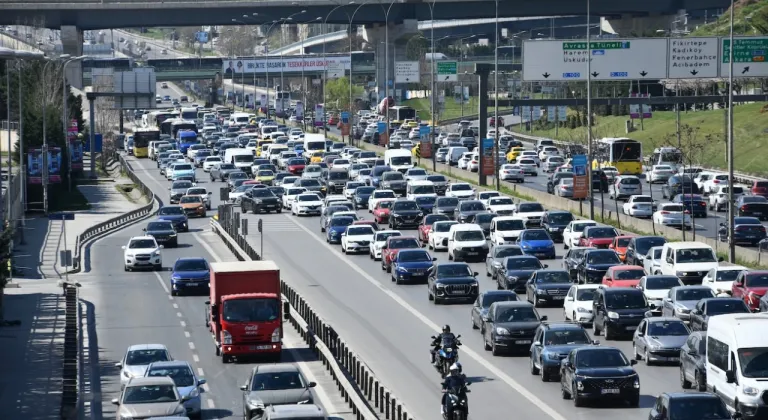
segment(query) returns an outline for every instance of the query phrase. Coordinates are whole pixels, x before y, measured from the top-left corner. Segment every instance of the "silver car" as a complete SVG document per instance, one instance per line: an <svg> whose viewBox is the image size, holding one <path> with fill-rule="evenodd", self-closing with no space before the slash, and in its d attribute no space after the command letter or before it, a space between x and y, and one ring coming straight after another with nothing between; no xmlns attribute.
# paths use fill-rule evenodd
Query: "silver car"
<svg viewBox="0 0 768 420"><path fill-rule="evenodd" d="M121 385L125 385L132 378L137 378L144 377L147 369L149 365L156 362L169 361L173 360L166 346L159 344L142 344L138 345L133 345L128 348L122 361L115 364L115 366L121 369L120 375Z"/></svg>
<svg viewBox="0 0 768 420"><path fill-rule="evenodd" d="M713 290L707 286L678 286L671 289L663 302L662 311L662 316L667 317L676 317L684 321L690 321L690 312L701 299L710 298L715 298Z"/></svg>
<svg viewBox="0 0 768 420"><path fill-rule="evenodd" d="M243 414L246 419L265 418L265 407L293 404L313 404L317 400L313 389L317 384L313 382L308 382L295 364L262 364L253 368L246 383L239 388L243 391Z"/></svg>
<svg viewBox="0 0 768 420"><path fill-rule="evenodd" d="M155 417L185 415L187 411L183 404L187 398L180 396L172 379L168 377L143 377L139 378L131 378L123 389L119 398L112 399L111 403L118 406L116 417L117 420L145 419Z"/></svg>
<svg viewBox="0 0 768 420"><path fill-rule="evenodd" d="M173 380L178 392L184 400L183 404L186 410L186 414L191 417L198 418L201 416L201 386L206 383L206 380L196 376L192 367L188 362L181 361L153 362L147 369L146 377L169 377Z"/></svg>
<svg viewBox="0 0 768 420"><path fill-rule="evenodd" d="M663 247L661 246L654 246L656 247L651 247L643 260L643 265L646 272L650 275L655 275L660 272L660 268L662 251Z"/></svg>
<svg viewBox="0 0 768 420"><path fill-rule="evenodd" d="M674 317L651 317L642 320L634 334L633 339L633 350L636 361L641 358L649 365L661 362L678 364L680 361L680 350L685 343L690 333L689 329L681 319Z"/></svg>
<svg viewBox="0 0 768 420"><path fill-rule="evenodd" d="M632 176L618 176L609 188L609 197L616 200L625 199L633 195L638 195L642 194L642 185L638 177Z"/></svg>
<svg viewBox="0 0 768 420"><path fill-rule="evenodd" d="M671 166L667 165L654 165L650 172L646 173L646 182L651 184L656 183L666 183L672 175L676 173L675 169Z"/></svg>
<svg viewBox="0 0 768 420"><path fill-rule="evenodd" d="M574 178L563 177L559 179L558 184L554 186L554 191L556 196L561 197L568 198L572 198L574 193Z"/></svg>

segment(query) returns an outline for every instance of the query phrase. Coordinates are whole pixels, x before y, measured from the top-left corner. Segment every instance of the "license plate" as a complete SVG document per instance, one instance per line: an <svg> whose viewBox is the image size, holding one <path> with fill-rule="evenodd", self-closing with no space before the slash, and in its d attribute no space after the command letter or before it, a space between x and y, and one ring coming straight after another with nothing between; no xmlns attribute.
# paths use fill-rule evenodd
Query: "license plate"
<svg viewBox="0 0 768 420"><path fill-rule="evenodd" d="M536 256L539 257L545 257L548 255L545 253L537 253Z"/></svg>
<svg viewBox="0 0 768 420"><path fill-rule="evenodd" d="M187 286L197 286L200 284L196 282L192 282L190 283L186 283Z"/></svg>
<svg viewBox="0 0 768 420"><path fill-rule="evenodd" d="M273 347L270 345L258 345L260 346L256 346L258 350L265 350L270 349Z"/></svg>
<svg viewBox="0 0 768 420"><path fill-rule="evenodd" d="M531 340L517 340L515 343L520 345L531 344Z"/></svg>
<svg viewBox="0 0 768 420"><path fill-rule="evenodd" d="M554 298L552 299L557 300L564 300L565 296L554 296Z"/></svg>
<svg viewBox="0 0 768 420"><path fill-rule="evenodd" d="M747 235L746 238L751 239L757 238L756 237L756 235Z"/></svg>
<svg viewBox="0 0 768 420"><path fill-rule="evenodd" d="M603 394L619 394L621 390L617 389L602 389L601 392Z"/></svg>
<svg viewBox="0 0 768 420"><path fill-rule="evenodd" d="M637 326L627 326L626 329L628 331L635 331L637 328Z"/></svg>
<svg viewBox="0 0 768 420"><path fill-rule="evenodd" d="M468 252L467 255L479 255L479 253L477 252Z"/></svg>

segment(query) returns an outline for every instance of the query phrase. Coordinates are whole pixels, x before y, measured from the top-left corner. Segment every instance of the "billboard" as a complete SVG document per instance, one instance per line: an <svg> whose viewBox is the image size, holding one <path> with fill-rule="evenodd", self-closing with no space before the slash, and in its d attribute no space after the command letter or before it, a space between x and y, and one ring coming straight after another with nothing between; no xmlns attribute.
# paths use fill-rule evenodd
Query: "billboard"
<svg viewBox="0 0 768 420"><path fill-rule="evenodd" d="M303 121L304 115L304 106L303 102L299 101L297 101L295 105L295 113L296 117L301 121L299 122Z"/></svg>
<svg viewBox="0 0 768 420"><path fill-rule="evenodd" d="M572 158L573 171L574 175L573 198L576 199L583 199L588 196L589 188L587 184L589 183L587 172L587 155L574 155Z"/></svg>
<svg viewBox="0 0 768 420"><path fill-rule="evenodd" d="M43 160L42 149L37 149L29 148L27 154L27 182L30 184L42 184L43 168Z"/></svg>
<svg viewBox="0 0 768 420"><path fill-rule="evenodd" d="M494 150L494 138L487 138L482 140L481 147L482 154L481 157L483 165L483 175L492 175L495 173Z"/></svg>
<svg viewBox="0 0 768 420"><path fill-rule="evenodd" d="M222 70L224 74L246 74L274 72L280 72L281 70L285 73L294 72L321 72L335 68L350 69L351 59L347 56L329 57L325 58L303 57L294 58L277 56L252 59L242 59L224 60Z"/></svg>
<svg viewBox="0 0 768 420"><path fill-rule="evenodd" d="M317 127L323 127L324 125L324 105L322 104L316 104L315 106L314 119L314 126Z"/></svg>
<svg viewBox="0 0 768 420"><path fill-rule="evenodd" d="M69 141L69 151L70 167L73 172L78 172L83 170L83 145L82 141L76 139Z"/></svg>
<svg viewBox="0 0 768 420"><path fill-rule="evenodd" d="M57 147L49 147L47 154L48 174L48 178L50 183L61 183L62 153L61 148Z"/></svg>

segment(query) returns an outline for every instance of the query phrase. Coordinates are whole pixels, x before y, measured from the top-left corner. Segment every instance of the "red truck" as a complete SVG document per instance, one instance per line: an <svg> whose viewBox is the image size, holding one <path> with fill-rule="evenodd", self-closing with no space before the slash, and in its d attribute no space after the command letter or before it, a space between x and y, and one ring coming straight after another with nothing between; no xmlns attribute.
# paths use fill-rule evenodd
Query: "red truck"
<svg viewBox="0 0 768 420"><path fill-rule="evenodd" d="M207 325L212 334L216 348L216 355L221 357L223 363L231 362L233 357L238 358L249 356L266 356L277 361L281 358L283 332L282 327L283 316L288 317L288 305L282 305L280 286L280 270L273 261L241 261L239 262L222 262L210 263L210 300L206 302Z"/></svg>

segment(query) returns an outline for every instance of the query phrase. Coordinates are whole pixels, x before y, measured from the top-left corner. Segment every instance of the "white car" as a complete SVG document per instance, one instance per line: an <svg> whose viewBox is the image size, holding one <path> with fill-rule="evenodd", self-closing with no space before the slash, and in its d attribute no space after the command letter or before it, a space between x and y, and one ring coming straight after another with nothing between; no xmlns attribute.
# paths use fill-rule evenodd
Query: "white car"
<svg viewBox="0 0 768 420"><path fill-rule="evenodd" d="M684 285L678 277L665 275L646 275L641 278L637 288L642 290L649 304L654 304L659 310L663 305L663 301L668 295L671 288Z"/></svg>
<svg viewBox="0 0 768 420"><path fill-rule="evenodd" d="M591 226L596 226L599 224L595 221L591 220L574 220L568 224L564 230L563 235L563 240L564 248L566 249L578 246L578 243L583 234L586 227Z"/></svg>
<svg viewBox="0 0 768 420"><path fill-rule="evenodd" d="M723 293L730 293L732 289L732 285L739 273L750 270L748 268L743 266L734 265L732 266L720 266L713 268L706 274L702 280L702 285L711 288L716 295Z"/></svg>
<svg viewBox="0 0 768 420"><path fill-rule="evenodd" d="M472 160L472 152L464 152L458 161L457 166L460 169L468 170L468 166L470 161Z"/></svg>
<svg viewBox="0 0 768 420"><path fill-rule="evenodd" d="M187 151L187 157L190 161L194 161L195 157L196 156L198 151L206 149L206 146L202 144L196 144L189 146L189 147Z"/></svg>
<svg viewBox="0 0 768 420"><path fill-rule="evenodd" d="M287 176L283 178L282 179L274 185L279 186L286 187L289 186L293 186L295 182L299 179L302 179L298 176Z"/></svg>
<svg viewBox="0 0 768 420"><path fill-rule="evenodd" d="M192 187L186 191L185 195L192 196L199 196L203 201L205 205L207 210L211 210L211 198L212 192L208 192L205 187Z"/></svg>
<svg viewBox="0 0 768 420"><path fill-rule="evenodd" d="M127 244L121 248L124 250L124 271L130 271L136 268L151 268L157 271L162 270L162 258L161 253L162 245L158 245L154 237L150 236L140 236L130 238Z"/></svg>
<svg viewBox="0 0 768 420"><path fill-rule="evenodd" d="M427 171L421 168L412 168L407 170L405 174L405 178L407 182L416 181L426 181L429 175Z"/></svg>
<svg viewBox="0 0 768 420"><path fill-rule="evenodd" d="M519 157L516 164L520 167L524 174L527 175L538 176L538 166L534 160L528 157Z"/></svg>
<svg viewBox="0 0 768 420"><path fill-rule="evenodd" d="M377 232L369 225L351 225L353 226L348 226L341 236L341 250L346 254L356 253L360 252L369 251L374 235Z"/></svg>
<svg viewBox="0 0 768 420"><path fill-rule="evenodd" d="M320 215L323 203L320 197L314 193L303 193L296 196L291 206L291 213L296 216L309 215Z"/></svg>
<svg viewBox="0 0 768 420"><path fill-rule="evenodd" d="M317 165L308 165L310 166L306 166L301 176L302 178L307 179L320 178L322 175L322 170L323 168Z"/></svg>
<svg viewBox="0 0 768 420"><path fill-rule="evenodd" d="M519 156L518 160L522 159L520 158L525 158L532 159L536 164L538 167L541 163L541 160L538 155L536 151L527 150L523 150Z"/></svg>
<svg viewBox="0 0 768 420"><path fill-rule="evenodd" d="M131 378L139 378L144 377L150 364L155 362L174 361L166 346L161 344L140 344L129 346L121 362L115 363L116 367L120 368L120 381L122 386L128 383Z"/></svg>
<svg viewBox="0 0 768 420"><path fill-rule="evenodd" d="M492 219L490 227L490 240L493 245L511 245L515 244L521 233L526 229L525 220L514 216L502 216Z"/></svg>
<svg viewBox="0 0 768 420"><path fill-rule="evenodd" d="M654 200L648 195L634 195L629 197L628 201L622 204L622 210L625 215L629 215L635 217L652 217L654 210Z"/></svg>
<svg viewBox="0 0 768 420"><path fill-rule="evenodd" d="M216 165L223 163L223 161L221 157L217 156L210 156L205 158L205 160L202 165L204 172L210 172L211 169Z"/></svg>
<svg viewBox="0 0 768 420"><path fill-rule="evenodd" d="M591 324L594 316L592 311L593 299L595 290L601 286L597 284L580 284L572 286L566 296L564 303L564 316L566 321L570 321L581 324Z"/></svg>
<svg viewBox="0 0 768 420"><path fill-rule="evenodd" d="M465 200L470 199L475 195L475 190L471 184L462 182L450 184L446 190L445 195L447 197L452 197L457 198L460 200Z"/></svg>
<svg viewBox="0 0 768 420"><path fill-rule="evenodd" d="M673 226L688 229L692 228L692 220L690 214L688 214L682 204L670 203L664 203L660 205L658 210L654 213L653 218L654 223L665 226Z"/></svg>
<svg viewBox="0 0 768 420"><path fill-rule="evenodd" d="M704 193L704 189L705 183L712 179L713 178L715 174L710 172L699 172L693 179L693 181L697 186L700 192Z"/></svg>
<svg viewBox="0 0 768 420"><path fill-rule="evenodd" d="M345 186L343 190L343 194L346 199L348 200L352 200L356 189L359 187L365 186L365 183L357 181L348 181Z"/></svg>
<svg viewBox="0 0 768 420"><path fill-rule="evenodd" d="M489 198L486 208L489 211L497 214L500 216L512 215L515 211L516 207L513 200L509 197L500 196L498 197Z"/></svg>
<svg viewBox="0 0 768 420"><path fill-rule="evenodd" d="M282 207L287 210L292 208L292 205L295 199L298 195L303 194L307 192L306 188L300 187L294 187L290 186L285 188L285 191L282 197Z"/></svg>
<svg viewBox="0 0 768 420"><path fill-rule="evenodd" d="M334 159L330 166L331 168L336 169L336 168L348 170L351 164L351 162L347 159Z"/></svg>
<svg viewBox="0 0 768 420"><path fill-rule="evenodd" d="M402 236L401 232L397 230L382 230L384 231L379 231L374 234L372 242L372 245L369 250L369 254L370 258L377 261L381 259L382 249L384 245L389 237L398 236Z"/></svg>
<svg viewBox="0 0 768 420"><path fill-rule="evenodd" d="M354 179L359 175L359 171L363 169L367 169L371 168L367 164L363 163L355 163L350 166L350 167L348 171L350 179Z"/></svg>
<svg viewBox="0 0 768 420"><path fill-rule="evenodd" d="M708 194L716 192L719 187L725 186L729 186L729 179L727 174L715 174L712 178L708 180L703 183L703 193Z"/></svg>
<svg viewBox="0 0 768 420"><path fill-rule="evenodd" d="M501 180L508 181L514 181L520 183L525 182L525 173L519 165L513 164L503 164L500 168L500 176Z"/></svg>
<svg viewBox="0 0 768 420"><path fill-rule="evenodd" d="M449 236L451 226L458 224L458 221L438 221L433 224L428 236L428 248L437 251L443 251L448 249L446 242Z"/></svg>
<svg viewBox="0 0 768 420"><path fill-rule="evenodd" d="M475 155L474 154L468 163L466 169L472 172L478 172L479 170L479 163L478 156Z"/></svg>
<svg viewBox="0 0 768 420"><path fill-rule="evenodd" d="M552 146L545 146L539 154L538 154L540 161L546 161L548 157L560 156L560 152L559 151L556 147Z"/></svg>
<svg viewBox="0 0 768 420"><path fill-rule="evenodd" d="M230 192L228 196L229 202L240 207L242 198L249 190L254 187L251 185L241 185Z"/></svg>
<svg viewBox="0 0 768 420"><path fill-rule="evenodd" d="M541 226L541 219L545 212L544 207L540 203L534 202L523 202L516 205L514 215L515 216L526 221L526 226Z"/></svg>
<svg viewBox="0 0 768 420"><path fill-rule="evenodd" d="M651 247L643 260L643 265L645 272L651 275L655 275L660 274L660 261L662 253L663 246L654 246L656 247Z"/></svg>
<svg viewBox="0 0 768 420"><path fill-rule="evenodd" d="M729 186L726 185L717 187L709 196L709 210L720 211L723 209L727 209L728 205L729 193ZM744 188L739 186L734 186L733 189L734 198L734 202L738 200L744 193Z"/></svg>
<svg viewBox="0 0 768 420"><path fill-rule="evenodd" d="M420 131L418 127L414 128L412 128L408 135L408 138L411 140L418 139L420 135Z"/></svg>
<svg viewBox="0 0 768 420"><path fill-rule="evenodd" d="M389 200L393 201L397 198L393 190L383 190L385 189L379 190L378 189L373 192L369 198L368 205L368 210L370 214L376 206L379 201L385 200Z"/></svg>
<svg viewBox="0 0 768 420"><path fill-rule="evenodd" d="M489 204L489 200L492 198L496 197L500 197L502 195L497 191L481 191L477 193L477 200L481 201L483 205L487 208Z"/></svg>

